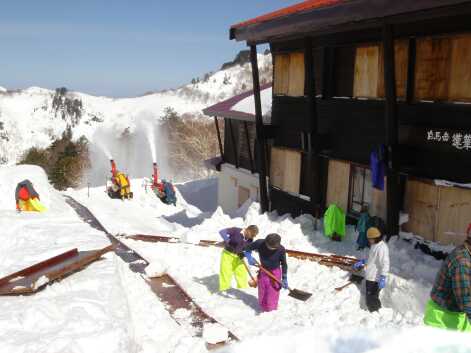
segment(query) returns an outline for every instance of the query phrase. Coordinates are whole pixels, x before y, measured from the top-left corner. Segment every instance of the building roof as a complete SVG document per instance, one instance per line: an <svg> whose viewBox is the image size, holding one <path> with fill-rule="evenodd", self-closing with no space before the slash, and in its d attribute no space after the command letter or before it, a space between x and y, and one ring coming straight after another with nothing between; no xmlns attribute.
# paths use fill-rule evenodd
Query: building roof
<svg viewBox="0 0 471 353"><path fill-rule="evenodd" d="M287 16L292 14L301 12L317 8L324 7L347 1L345 0L309 0L294 5L271 12L237 24L231 26L231 28L237 28L268 21L284 16Z"/></svg>
<svg viewBox="0 0 471 353"><path fill-rule="evenodd" d="M379 20L394 16L421 12L428 10L437 10L440 14L442 9L459 5L469 5L471 0L423 0L405 1L383 0L309 0L230 26L230 39L244 40L252 44L263 43L283 39L300 37L317 33L330 31L332 32L341 31L345 25L367 25L372 26L377 25Z"/></svg>
<svg viewBox="0 0 471 353"><path fill-rule="evenodd" d="M206 108L202 111L206 115L253 122L255 121L255 107L253 89ZM264 116L271 115L272 93L272 82L261 86L261 92L262 114Z"/></svg>

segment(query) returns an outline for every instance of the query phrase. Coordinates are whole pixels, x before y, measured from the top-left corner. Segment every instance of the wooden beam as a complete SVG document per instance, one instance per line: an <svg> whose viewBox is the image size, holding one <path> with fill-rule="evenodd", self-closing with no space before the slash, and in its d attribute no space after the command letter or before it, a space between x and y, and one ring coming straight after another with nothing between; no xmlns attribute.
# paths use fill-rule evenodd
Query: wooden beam
<svg viewBox="0 0 471 353"><path fill-rule="evenodd" d="M260 167L258 171L259 175L259 183L261 211L265 212L269 210L268 198L267 181L266 179L267 175L267 157L265 139L264 141L262 111L260 93L260 88L259 75L256 45L250 45L250 55L252 72L255 107L256 129L257 143L257 147L260 163Z"/></svg>
<svg viewBox="0 0 471 353"><path fill-rule="evenodd" d="M400 187L399 168L396 154L398 150L398 127L396 86L395 77L395 56L393 30L391 25L385 24L383 28L383 39L384 53L383 62L384 66L385 102L385 120L386 134L385 139L388 152L387 179L387 193L386 197L387 201L387 229L388 239L393 235L399 234L399 197Z"/></svg>
<svg viewBox="0 0 471 353"><path fill-rule="evenodd" d="M251 168L251 172L254 173L255 171L254 161L253 161L251 144L250 143L250 139L248 129L248 125L246 121L244 121L244 127L246 139L247 144L248 148L250 163Z"/></svg>
<svg viewBox="0 0 471 353"><path fill-rule="evenodd" d="M316 97L313 49L310 39L306 37L304 51L306 79L306 91L308 110L308 129L306 138L307 142L307 150L308 154L307 159L307 169L312 172L312 186L310 189L310 201L312 214L314 215L319 204L320 198L320 161L318 153L319 151L318 118L317 106L316 101Z"/></svg>
<svg viewBox="0 0 471 353"><path fill-rule="evenodd" d="M237 145L235 141L235 137L233 129L233 124L231 119L227 119L227 120L229 123L229 127L231 136L231 140L233 148L233 151L235 163L236 168L239 168L239 155L237 151Z"/></svg>
<svg viewBox="0 0 471 353"><path fill-rule="evenodd" d="M222 142L219 125L218 123L218 119L216 116L214 117L217 133L218 141L220 152L221 157L223 162L225 162L223 149Z"/></svg>
<svg viewBox="0 0 471 353"><path fill-rule="evenodd" d="M415 81L415 75L416 53L416 38L409 38L408 55L408 68L407 75L406 98L406 103L410 104L414 101Z"/></svg>
<svg viewBox="0 0 471 353"><path fill-rule="evenodd" d="M332 97L334 93L334 49L331 47L323 47L323 64L322 66L323 70L322 74L323 76L322 99L328 99Z"/></svg>

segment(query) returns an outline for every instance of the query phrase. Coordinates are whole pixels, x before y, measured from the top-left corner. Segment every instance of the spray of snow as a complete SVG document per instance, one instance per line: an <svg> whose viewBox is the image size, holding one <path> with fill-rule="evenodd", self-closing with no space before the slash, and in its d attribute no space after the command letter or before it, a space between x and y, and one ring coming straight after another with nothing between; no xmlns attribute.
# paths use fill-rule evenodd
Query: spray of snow
<svg viewBox="0 0 471 353"><path fill-rule="evenodd" d="M156 147L155 130L154 132L155 127L150 121L146 120L143 121L143 126L145 127L147 140L152 154L152 161L157 164L157 154Z"/></svg>

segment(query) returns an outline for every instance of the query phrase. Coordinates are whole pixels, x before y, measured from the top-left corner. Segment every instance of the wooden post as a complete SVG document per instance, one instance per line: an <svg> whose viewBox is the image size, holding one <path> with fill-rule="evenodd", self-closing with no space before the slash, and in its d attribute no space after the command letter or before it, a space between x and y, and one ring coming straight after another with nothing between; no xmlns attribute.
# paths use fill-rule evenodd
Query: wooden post
<svg viewBox="0 0 471 353"><path fill-rule="evenodd" d="M216 127L218 140L220 152L221 157L223 162L224 162L224 156L222 143L219 126L218 121L218 119L215 115L214 120L215 118L215 123Z"/></svg>
<svg viewBox="0 0 471 353"><path fill-rule="evenodd" d="M307 161L307 168L312 174L312 185L310 189L311 210L311 214L315 215L319 206L320 194L320 172L319 154L318 119L316 100L313 48L310 39L306 37L304 46L305 76L306 85L305 86L307 99L309 122L308 120L307 147L308 156Z"/></svg>
<svg viewBox="0 0 471 353"><path fill-rule="evenodd" d="M248 130L248 126L246 121L244 121L244 127L246 139L247 144L248 148L249 157L250 161L251 171L253 173L255 172L255 168L253 159L252 154L252 149L250 143L250 139Z"/></svg>
<svg viewBox="0 0 471 353"><path fill-rule="evenodd" d="M233 149L233 153L235 161L235 164L236 168L239 168L239 155L237 149L237 145L235 141L235 137L233 129L233 124L231 119L228 119L231 138Z"/></svg>
<svg viewBox="0 0 471 353"><path fill-rule="evenodd" d="M253 86L255 106L256 130L258 155L260 162L260 167L258 171L259 175L259 183L261 211L265 212L269 210L268 199L267 180L266 182L267 172L267 163L266 159L267 157L265 141L263 131L263 123L261 103L260 92L259 72L258 67L257 52L256 45L250 45L250 54L253 82Z"/></svg>
<svg viewBox="0 0 471 353"><path fill-rule="evenodd" d="M385 24L383 28L384 64L384 72L385 92L386 98L385 102L386 106L385 113L386 143L388 151L387 180L387 229L388 239L393 235L397 235L399 231L399 214L400 210L399 203L400 181L398 170L397 152L398 142L397 95L396 97L395 63L394 41L393 34L393 29L391 25Z"/></svg>

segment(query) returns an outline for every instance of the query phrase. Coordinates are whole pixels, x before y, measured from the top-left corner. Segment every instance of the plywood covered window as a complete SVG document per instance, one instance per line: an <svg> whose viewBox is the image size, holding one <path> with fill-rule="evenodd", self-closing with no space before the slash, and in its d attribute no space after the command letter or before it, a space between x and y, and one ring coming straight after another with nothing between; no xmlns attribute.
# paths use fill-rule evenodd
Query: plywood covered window
<svg viewBox="0 0 471 353"><path fill-rule="evenodd" d="M467 102L471 101L471 34L465 35L458 35L443 37L429 37L417 39L415 74L415 100L443 101L460 101Z"/></svg>
<svg viewBox="0 0 471 353"><path fill-rule="evenodd" d="M350 164L345 162L339 161L331 160L329 161L328 174L327 197L326 203L328 207L331 204L335 204L339 207L346 211L348 206L349 182L350 178Z"/></svg>
<svg viewBox="0 0 471 353"><path fill-rule="evenodd" d="M365 98L372 99L385 97L384 78L384 66L383 49L381 43L374 43L357 46L342 47L335 50L335 97L346 97ZM408 40L395 40L395 64L396 92L399 99L406 97L408 58Z"/></svg>
<svg viewBox="0 0 471 353"><path fill-rule="evenodd" d="M274 95L284 95L296 97L297 96L304 96L305 92L305 72L304 53L297 53L279 54L274 55Z"/></svg>
<svg viewBox="0 0 471 353"><path fill-rule="evenodd" d="M276 147L271 147L270 174L270 184L284 191L299 194L300 190L301 166L301 152L289 149Z"/></svg>
<svg viewBox="0 0 471 353"><path fill-rule="evenodd" d="M372 98L385 98L384 75L384 51L382 45L369 45L369 46L356 47L355 64L354 89L353 97ZM408 40L396 40L395 45L395 67L396 93L398 98L405 98L407 82L408 54Z"/></svg>
<svg viewBox="0 0 471 353"><path fill-rule="evenodd" d="M471 190L452 187L443 187L435 185L431 182L427 182L419 180L408 180L406 186L405 205L406 211L409 215L409 220L404 226L405 230L420 236L427 240L437 242L446 245L450 244L459 245L464 241L466 228L469 222L469 216L471 213Z"/></svg>

